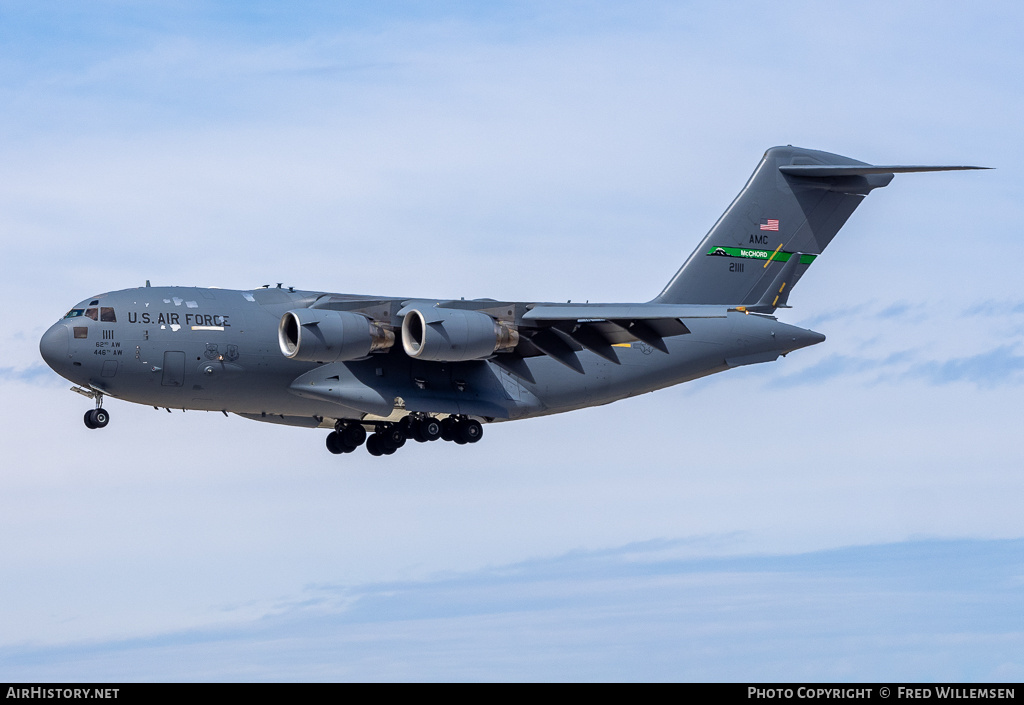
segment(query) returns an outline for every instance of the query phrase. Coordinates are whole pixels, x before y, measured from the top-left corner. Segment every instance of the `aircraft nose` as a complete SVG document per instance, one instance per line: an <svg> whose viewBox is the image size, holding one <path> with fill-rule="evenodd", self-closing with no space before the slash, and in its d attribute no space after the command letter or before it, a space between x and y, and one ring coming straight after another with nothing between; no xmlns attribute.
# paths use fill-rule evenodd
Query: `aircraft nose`
<svg viewBox="0 0 1024 705"><path fill-rule="evenodd" d="M69 352L69 329L62 323L56 323L45 332L40 341L40 353L46 363L53 369L59 372L67 363Z"/></svg>

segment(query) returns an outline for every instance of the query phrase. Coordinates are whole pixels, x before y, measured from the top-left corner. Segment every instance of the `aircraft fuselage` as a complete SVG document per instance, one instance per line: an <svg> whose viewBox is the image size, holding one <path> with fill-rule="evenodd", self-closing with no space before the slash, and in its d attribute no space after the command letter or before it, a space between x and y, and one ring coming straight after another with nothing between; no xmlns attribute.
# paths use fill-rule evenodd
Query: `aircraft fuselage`
<svg viewBox="0 0 1024 705"><path fill-rule="evenodd" d="M576 350L582 374L545 355L521 358L521 375L500 366L502 352L488 359L457 362L420 361L407 355L399 344L355 361L320 363L286 359L279 344L279 324L284 313L310 305L327 294L272 288L245 291L183 287L143 287L99 295L81 302L45 333L40 346L47 363L74 384L123 400L159 407L232 412L265 420L304 426L331 426L337 418L383 419L409 412L468 415L486 422L541 416L610 402L701 377L739 365L771 360L794 349L822 341L823 336L766 317L722 310L720 317L687 320L688 334L664 338L668 354L640 341L615 345L617 364L585 349ZM347 390L328 400L322 397L317 371ZM389 409L365 405L364 396L381 400ZM310 377L310 390L295 382L303 376ZM388 324L399 331L402 322L396 316ZM406 299L392 299L393 314Z"/></svg>

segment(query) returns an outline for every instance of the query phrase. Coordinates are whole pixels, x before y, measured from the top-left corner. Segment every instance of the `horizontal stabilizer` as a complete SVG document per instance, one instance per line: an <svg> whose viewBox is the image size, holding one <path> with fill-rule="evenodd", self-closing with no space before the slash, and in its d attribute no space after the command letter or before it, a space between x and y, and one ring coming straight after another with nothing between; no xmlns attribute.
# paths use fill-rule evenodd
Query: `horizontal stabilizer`
<svg viewBox="0 0 1024 705"><path fill-rule="evenodd" d="M780 172L793 176L810 177L862 176L867 175L948 171L989 169L989 167L967 166L928 166L906 165L881 166L871 165L852 165L786 165L778 167Z"/></svg>

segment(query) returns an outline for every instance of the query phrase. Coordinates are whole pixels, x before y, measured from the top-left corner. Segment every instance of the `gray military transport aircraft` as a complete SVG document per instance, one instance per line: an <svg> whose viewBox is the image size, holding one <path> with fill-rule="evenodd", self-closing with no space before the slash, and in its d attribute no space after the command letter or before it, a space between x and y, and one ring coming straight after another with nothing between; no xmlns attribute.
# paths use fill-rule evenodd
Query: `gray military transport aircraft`
<svg viewBox="0 0 1024 705"><path fill-rule="evenodd" d="M534 417L608 403L745 365L768 362L824 340L821 334L780 322L771 314L787 305L791 290L871 190L888 185L896 173L974 169L968 166L875 166L830 153L786 146L769 149L737 197L660 294L647 303L559 303L397 298L302 291L280 285L247 291L180 287L143 287L101 294L83 300L43 334L39 350L49 366L76 385L71 389L95 401L83 420L90 429L104 428L111 417L102 404L104 396L159 407L229 412L257 421L331 430L325 441L330 453L349 453L364 444L374 456L393 454L409 438L423 443L441 438L461 444L480 441L485 423Z"/></svg>

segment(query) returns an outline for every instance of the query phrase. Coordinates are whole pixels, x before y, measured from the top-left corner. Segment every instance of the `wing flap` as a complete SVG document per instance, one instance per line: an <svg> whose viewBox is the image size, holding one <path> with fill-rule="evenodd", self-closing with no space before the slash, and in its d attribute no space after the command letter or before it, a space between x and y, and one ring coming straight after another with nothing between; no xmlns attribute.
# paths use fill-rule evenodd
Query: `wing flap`
<svg viewBox="0 0 1024 705"><path fill-rule="evenodd" d="M572 324L560 330L586 349L615 364L621 364L612 346L612 342L597 324L591 323L584 323L580 324Z"/></svg>
<svg viewBox="0 0 1024 705"><path fill-rule="evenodd" d="M616 320L612 322L637 339L668 355L668 349L664 342L663 338L646 322L642 320Z"/></svg>
<svg viewBox="0 0 1024 705"><path fill-rule="evenodd" d="M648 304L533 304L522 317L524 324L536 323L541 329L531 334L528 329L520 328L532 347L579 372L583 371L573 345L583 348L615 364L621 364L613 345L640 341L668 354L664 338L691 333L681 318L725 318L729 308L722 306L695 306Z"/></svg>
<svg viewBox="0 0 1024 705"><path fill-rule="evenodd" d="M531 344L540 350L545 354L569 368L581 374L585 374L583 367L575 351L563 337L554 328L547 328L534 333L529 339Z"/></svg>

